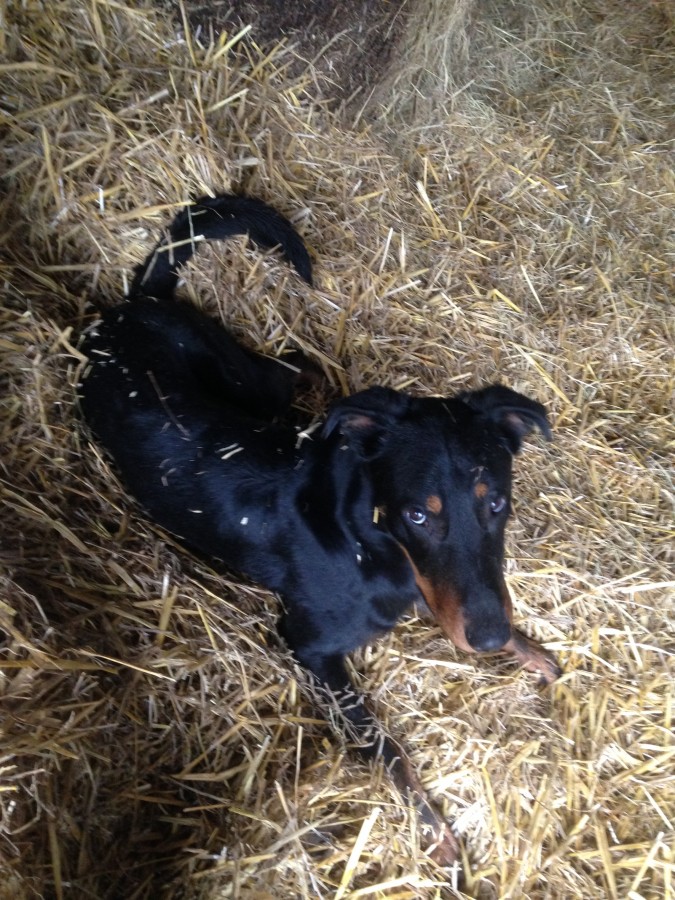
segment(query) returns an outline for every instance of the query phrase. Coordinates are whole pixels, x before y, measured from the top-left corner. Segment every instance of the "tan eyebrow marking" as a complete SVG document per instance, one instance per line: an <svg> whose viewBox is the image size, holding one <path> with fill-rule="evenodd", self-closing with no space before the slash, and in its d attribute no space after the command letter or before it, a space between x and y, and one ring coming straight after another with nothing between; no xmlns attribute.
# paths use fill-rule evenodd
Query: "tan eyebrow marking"
<svg viewBox="0 0 675 900"><path fill-rule="evenodd" d="M431 512L435 514L439 514L442 510L443 507L441 499L436 495L430 495L426 501L426 508Z"/></svg>
<svg viewBox="0 0 675 900"><path fill-rule="evenodd" d="M484 482L478 482L474 487L474 493L477 499L482 499L486 497L489 491L488 485Z"/></svg>

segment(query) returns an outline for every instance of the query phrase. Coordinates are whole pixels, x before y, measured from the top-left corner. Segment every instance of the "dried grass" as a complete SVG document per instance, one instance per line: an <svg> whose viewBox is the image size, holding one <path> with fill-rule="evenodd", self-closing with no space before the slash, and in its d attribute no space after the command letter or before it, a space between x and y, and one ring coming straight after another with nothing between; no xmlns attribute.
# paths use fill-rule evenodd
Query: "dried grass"
<svg viewBox="0 0 675 900"><path fill-rule="evenodd" d="M49 4L0 4L3 166L0 349L5 380L2 421L3 562L0 771L1 897L426 898L450 896L438 872L416 849L414 826L385 781L353 761L317 718L304 677L274 637L275 599L258 588L225 578L189 556L145 521L77 422L73 406L74 342L98 303L116 303L131 272L179 203L213 189L244 188L291 214L316 255L317 289L310 291L282 264L236 243L204 253L191 269L187 291L253 345L273 353L297 344L318 359L337 389L354 390L378 382L420 393L448 393L499 378L544 400L555 418L555 445L531 444L519 463L509 571L520 622L559 654L567 672L548 697L537 694L530 677L501 662L471 660L454 651L431 624L410 620L356 658L359 680L392 731L406 741L429 789L465 838L471 869L468 891L481 898L670 898L675 897L673 683L673 306L672 8L655 0L632 16L621 2L514 4L494 1L481 19L471 2L419 4L420 23L430 8L441 45L464 48L456 63L432 46L404 45L401 60L448 82L414 112L399 80L383 76L378 118L363 109L352 126L329 109L318 74L287 76L289 50L256 48L254 36L224 35L214 47L177 36L174 26L146 2L60 0ZM474 67L474 85L462 89L462 64Z"/></svg>

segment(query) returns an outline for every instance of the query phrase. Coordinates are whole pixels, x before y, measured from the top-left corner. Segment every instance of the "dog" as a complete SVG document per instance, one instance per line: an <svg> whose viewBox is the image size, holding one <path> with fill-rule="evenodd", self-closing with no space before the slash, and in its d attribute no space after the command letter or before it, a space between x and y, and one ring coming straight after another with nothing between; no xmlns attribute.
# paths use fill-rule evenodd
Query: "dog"
<svg viewBox="0 0 675 900"><path fill-rule="evenodd" d="M312 284L312 267L305 245L288 220L259 199L227 194L199 200L176 216L165 237L137 270L127 301L103 312L100 321L85 334L81 348L89 361L79 386L79 400L86 423L113 459L126 485L152 519L198 553L212 557L280 595L283 607L278 630L301 665L311 672L324 692L337 699L343 722L366 757L382 759L396 785L416 808L428 853L442 865L457 865L461 848L444 818L431 806L404 750L381 729L351 685L345 665L345 655L391 629L405 612L421 601L455 645L468 653L507 652L549 684L561 674L553 655L512 626L512 603L503 576L504 535L511 504L512 461L526 435L537 428L548 438L552 435L543 405L500 384L450 397L417 397L378 385L334 402L321 426L309 433L285 423L296 387L317 374L314 365L299 351L282 360L263 356L241 346L222 325L174 295L180 270L200 242L243 233L263 249L277 247L306 283Z"/></svg>

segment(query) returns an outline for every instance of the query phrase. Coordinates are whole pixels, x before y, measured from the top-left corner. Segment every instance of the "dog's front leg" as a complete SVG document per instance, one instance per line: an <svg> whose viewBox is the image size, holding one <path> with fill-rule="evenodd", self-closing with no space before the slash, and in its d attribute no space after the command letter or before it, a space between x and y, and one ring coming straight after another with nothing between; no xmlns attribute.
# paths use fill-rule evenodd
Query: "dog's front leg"
<svg viewBox="0 0 675 900"><path fill-rule="evenodd" d="M368 760L382 759L387 772L404 799L410 803L416 811L419 819L421 843L428 855L440 866L454 868L454 882L461 882L460 847L447 822L433 807L403 748L387 734L366 707L363 698L356 693L352 686L342 656L332 656L312 661L311 669L332 698L336 700L339 713L348 735L361 755Z"/></svg>
<svg viewBox="0 0 675 900"><path fill-rule="evenodd" d="M381 755L392 780L404 798L408 800L417 813L420 827L421 843L428 855L440 866L453 868L456 872L456 881L461 881L461 868L460 864L461 854L459 843L453 834L448 823L431 804L423 787L410 761L402 747L389 736L382 734L381 745Z"/></svg>

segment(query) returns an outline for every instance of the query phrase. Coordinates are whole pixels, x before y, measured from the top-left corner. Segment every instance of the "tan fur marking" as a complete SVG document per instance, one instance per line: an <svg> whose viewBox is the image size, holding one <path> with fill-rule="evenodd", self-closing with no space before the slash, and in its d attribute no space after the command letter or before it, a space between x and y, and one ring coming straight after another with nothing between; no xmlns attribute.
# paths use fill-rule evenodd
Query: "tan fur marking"
<svg viewBox="0 0 675 900"><path fill-rule="evenodd" d="M474 649L469 644L465 637L464 622L459 597L450 589L445 589L442 595L439 595L431 581L420 573L407 550L403 545L399 544L409 561L417 584L431 612L447 637L460 649L468 653L475 653Z"/></svg>
<svg viewBox="0 0 675 900"><path fill-rule="evenodd" d="M485 498L488 493L489 489L488 485L483 482L478 482L474 487L474 493L477 499L481 499Z"/></svg>
<svg viewBox="0 0 675 900"><path fill-rule="evenodd" d="M441 512L443 507L441 499L436 495L430 495L426 501L426 509L433 513L437 515Z"/></svg>

